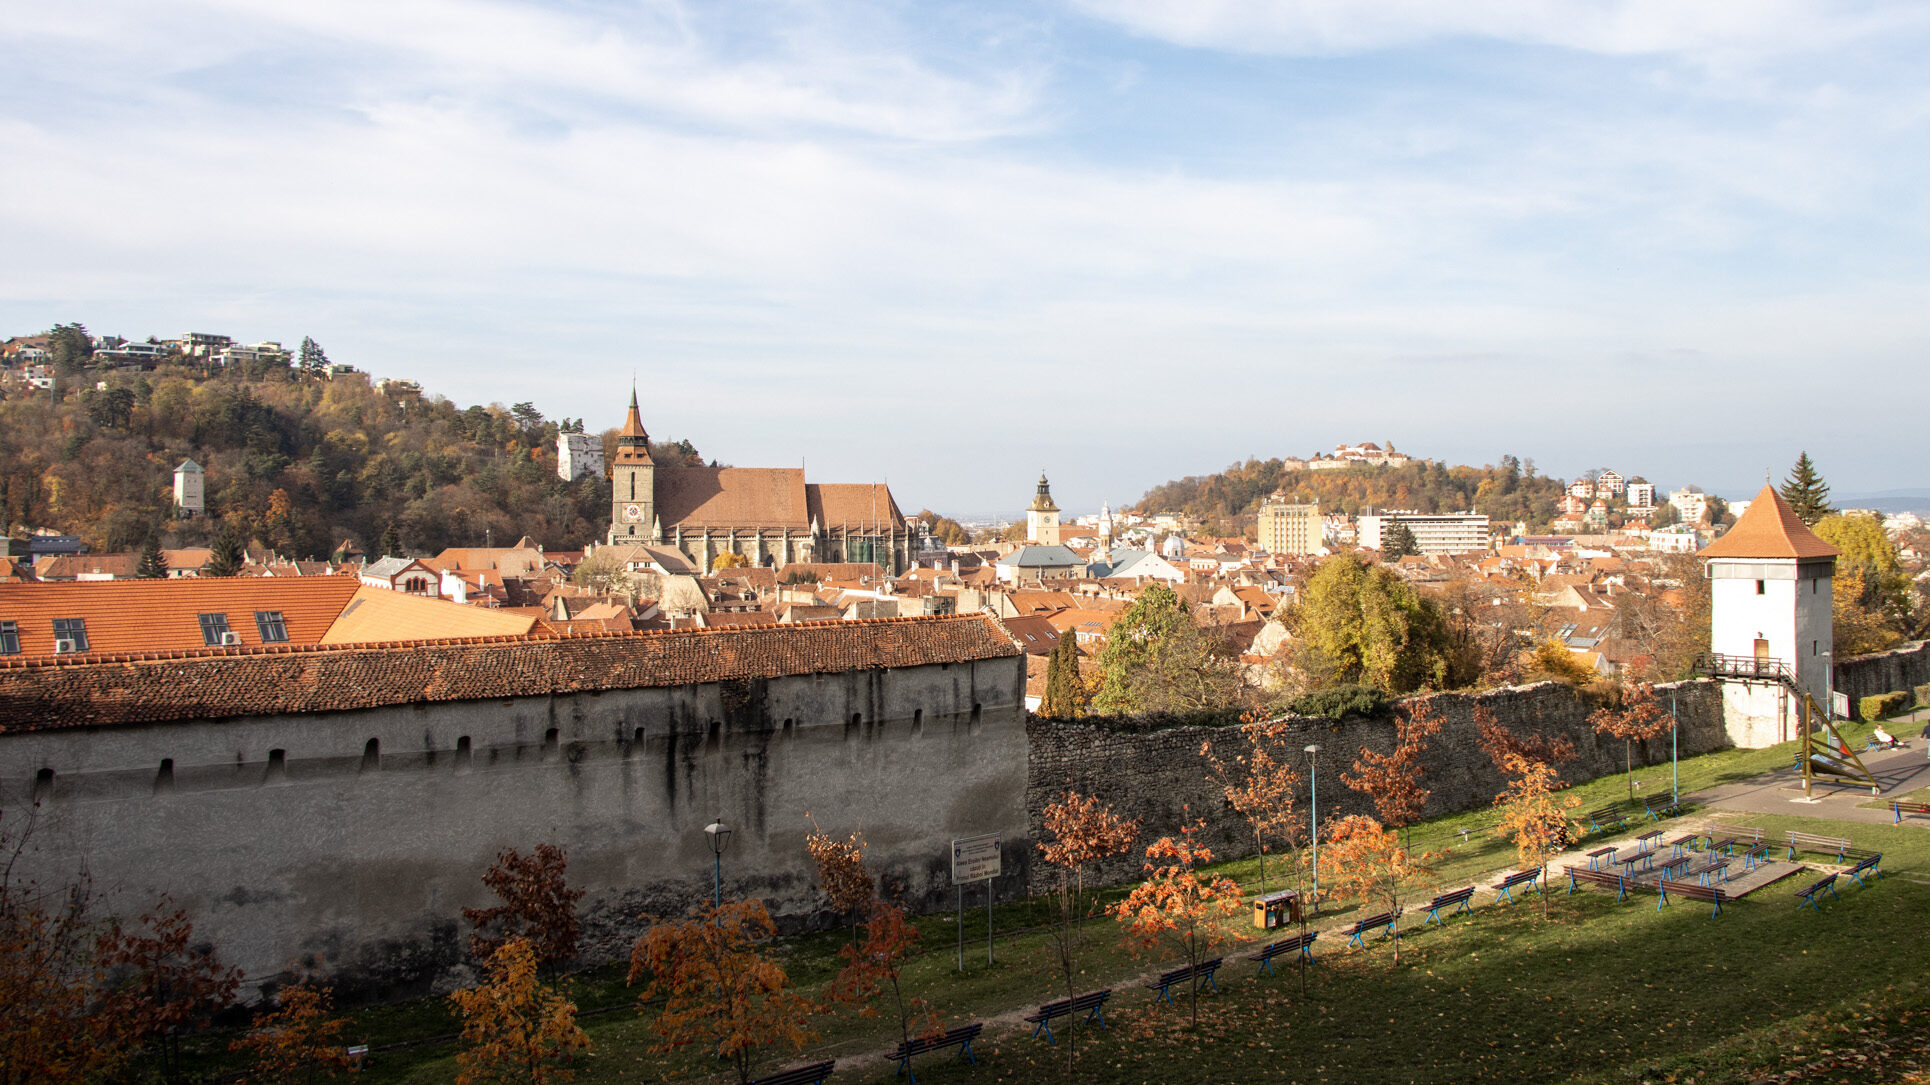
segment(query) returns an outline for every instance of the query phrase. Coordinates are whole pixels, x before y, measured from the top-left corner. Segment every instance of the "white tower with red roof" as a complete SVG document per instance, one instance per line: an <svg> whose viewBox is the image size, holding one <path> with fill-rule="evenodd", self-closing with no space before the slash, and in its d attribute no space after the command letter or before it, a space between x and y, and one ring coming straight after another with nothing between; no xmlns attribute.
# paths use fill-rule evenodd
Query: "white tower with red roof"
<svg viewBox="0 0 1930 1085"><path fill-rule="evenodd" d="M1711 651L1719 657L1724 676L1725 715L1731 740L1743 748L1759 748L1799 736L1802 716L1793 691L1778 678L1785 675L1826 711L1830 704L1834 565L1840 551L1814 534L1772 486L1765 486L1731 530L1702 551L1711 590Z"/></svg>

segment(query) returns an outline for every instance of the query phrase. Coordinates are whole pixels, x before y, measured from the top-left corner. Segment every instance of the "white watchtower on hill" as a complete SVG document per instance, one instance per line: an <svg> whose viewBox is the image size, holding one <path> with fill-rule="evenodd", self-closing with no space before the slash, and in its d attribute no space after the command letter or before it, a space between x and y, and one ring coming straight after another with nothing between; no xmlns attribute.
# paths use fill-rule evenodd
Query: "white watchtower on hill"
<svg viewBox="0 0 1930 1085"><path fill-rule="evenodd" d="M174 501L178 516L185 519L205 514L205 470L189 458L177 467L173 474Z"/></svg>
<svg viewBox="0 0 1930 1085"><path fill-rule="evenodd" d="M1702 551L1711 590L1711 652L1716 658L1712 670L1723 678L1725 716L1730 739L1739 747L1760 748L1803 735L1802 693L1807 693L1824 712L1829 708L1832 682L1833 572L1838 550L1814 534L1772 486L1765 486L1731 530Z"/></svg>

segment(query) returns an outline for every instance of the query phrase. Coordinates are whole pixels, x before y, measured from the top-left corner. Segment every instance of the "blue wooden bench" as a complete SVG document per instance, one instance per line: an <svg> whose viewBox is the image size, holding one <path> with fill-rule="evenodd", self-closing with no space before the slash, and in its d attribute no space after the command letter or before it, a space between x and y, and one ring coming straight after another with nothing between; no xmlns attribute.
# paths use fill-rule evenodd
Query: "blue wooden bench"
<svg viewBox="0 0 1930 1085"><path fill-rule="evenodd" d="M1607 861L1613 858L1617 851L1616 846L1610 845L1586 853L1589 861L1588 865L1591 870L1605 870Z"/></svg>
<svg viewBox="0 0 1930 1085"><path fill-rule="evenodd" d="M1150 990L1157 990L1158 998L1176 1006L1170 995L1170 988L1176 985L1203 983L1217 993L1218 989L1214 976L1222 962L1222 958L1214 958L1194 966L1187 966L1164 973L1154 982L1143 985Z"/></svg>
<svg viewBox="0 0 1930 1085"><path fill-rule="evenodd" d="M1675 857L1680 857L1685 854L1697 850L1697 846L1702 839L1702 834L1698 832L1682 835L1668 842Z"/></svg>
<svg viewBox="0 0 1930 1085"><path fill-rule="evenodd" d="M1893 824L1900 824L1905 814L1923 816L1930 815L1930 803L1893 800L1891 804L1893 812Z"/></svg>
<svg viewBox="0 0 1930 1085"><path fill-rule="evenodd" d="M1879 878L1883 873L1877 868L1882 856L1881 852L1861 857L1857 863L1842 873L1854 881L1860 886L1867 887L1868 883L1864 881L1862 875L1866 873Z"/></svg>
<svg viewBox="0 0 1930 1085"><path fill-rule="evenodd" d="M1667 905L1670 894L1694 900L1713 904L1711 916L1719 915L1723 904L1733 899L1719 886L1698 884L1664 879L1658 882L1659 894L1658 910Z"/></svg>
<svg viewBox="0 0 1930 1085"><path fill-rule="evenodd" d="M1085 1023L1098 1022L1102 1028L1107 1028L1102 1009L1112 993L1111 989L1102 989L1070 998L1042 1004L1036 1012L1023 1018L1024 1022L1036 1024L1032 1038L1037 1039L1042 1030L1051 1045L1056 1045L1056 1039L1050 1024L1054 1019L1085 1013Z"/></svg>
<svg viewBox="0 0 1930 1085"><path fill-rule="evenodd" d="M1471 900L1474 890L1473 885L1457 891L1437 896L1428 904L1428 916L1422 925L1432 922L1445 925L1439 913L1443 907L1451 909L1450 916L1462 912L1472 913Z"/></svg>
<svg viewBox="0 0 1930 1085"><path fill-rule="evenodd" d="M1614 888L1618 896L1618 902L1625 899L1628 881L1624 876L1609 870L1583 868L1572 866L1563 866L1570 880L1568 892L1572 894L1577 891L1579 883L1583 882Z"/></svg>
<svg viewBox="0 0 1930 1085"><path fill-rule="evenodd" d="M1626 821L1617 804L1591 811L1585 815L1589 820L1591 832L1607 831L1611 829L1619 830L1625 827Z"/></svg>
<svg viewBox="0 0 1930 1085"><path fill-rule="evenodd" d="M1820 896L1826 890L1833 899L1840 899L1834 887L1838 874L1832 873L1817 880L1806 887L1796 892L1799 902L1799 910L1805 907L1820 911Z"/></svg>
<svg viewBox="0 0 1930 1085"><path fill-rule="evenodd" d="M1385 912L1364 918L1344 929L1341 933L1349 937L1349 945L1365 948L1363 938L1366 933L1378 928L1383 930L1385 937L1398 937L1395 928L1395 921L1402 912L1398 911Z"/></svg>
<svg viewBox="0 0 1930 1085"><path fill-rule="evenodd" d="M1682 809L1679 803L1672 798L1657 797L1643 797L1645 815L1652 820L1659 821L1665 818L1679 815Z"/></svg>
<svg viewBox="0 0 1930 1085"><path fill-rule="evenodd" d="M913 1056L954 1046L960 1047L959 1057L973 1064L977 1063L971 1051L971 1042L976 1039L983 1027L982 1021L949 1030L941 1034L917 1037L909 1041L899 1043L887 1057L898 1062L898 1073L908 1073L911 1082L916 1083L915 1071L911 1069L910 1060Z"/></svg>
<svg viewBox="0 0 1930 1085"><path fill-rule="evenodd" d="M750 1085L812 1085L821 1085L824 1080L832 1071L835 1065L835 1059L790 1069L752 1081Z"/></svg>
<svg viewBox="0 0 1930 1085"><path fill-rule="evenodd" d="M1745 872L1755 869L1769 862L1768 854L1772 846L1767 843L1756 844L1744 854L1744 868Z"/></svg>
<svg viewBox="0 0 1930 1085"><path fill-rule="evenodd" d="M1246 959L1259 963L1261 972L1273 974L1271 962L1276 957L1297 952L1310 962L1315 959L1311 952L1311 946L1320 932L1310 931L1302 935L1298 935L1272 943L1262 949L1260 953L1249 955Z"/></svg>
<svg viewBox="0 0 1930 1085"><path fill-rule="evenodd" d="M1664 834L1659 828L1638 835L1637 840L1638 849L1649 852L1653 852L1657 849Z"/></svg>
<svg viewBox="0 0 1930 1085"><path fill-rule="evenodd" d="M1694 876L1700 885L1708 885L1717 880L1727 882L1727 857L1712 857L1700 864L1686 867L1682 870L1683 877Z"/></svg>
<svg viewBox="0 0 1930 1085"><path fill-rule="evenodd" d="M1804 850L1833 856L1838 864L1843 862L1852 842L1846 838L1822 836L1815 834L1790 830L1787 834L1788 859L1795 859L1799 850Z"/></svg>
<svg viewBox="0 0 1930 1085"><path fill-rule="evenodd" d="M1497 894L1497 900L1504 899L1513 904L1512 890L1525 884L1531 889L1537 888L1534 884L1540 876L1539 869L1518 872L1507 876L1502 881L1491 887Z"/></svg>

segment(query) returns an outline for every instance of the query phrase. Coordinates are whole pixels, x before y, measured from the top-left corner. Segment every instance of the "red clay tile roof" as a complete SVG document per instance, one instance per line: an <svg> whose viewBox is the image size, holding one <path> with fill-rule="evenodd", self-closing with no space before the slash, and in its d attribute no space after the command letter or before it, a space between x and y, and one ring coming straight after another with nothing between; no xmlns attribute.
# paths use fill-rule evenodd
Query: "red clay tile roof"
<svg viewBox="0 0 1930 1085"><path fill-rule="evenodd" d="M83 618L91 654L200 649L206 647L198 617L201 613L225 613L229 630L239 635L243 646L262 644L254 613L262 610L282 613L290 645L316 644L361 587L354 575L292 578L190 578L42 583L0 583L0 619L17 622L21 644L20 656L0 656L0 661L54 655L53 619Z"/></svg>
<svg viewBox="0 0 1930 1085"><path fill-rule="evenodd" d="M120 578L131 578L135 572L141 556L137 553L110 553L102 554L58 555L46 558L36 566L36 574L43 580L70 580L82 574L105 575Z"/></svg>
<svg viewBox="0 0 1930 1085"><path fill-rule="evenodd" d="M1814 534L1773 486L1766 485L1731 529L1697 554L1702 558L1832 558L1840 556L1840 551Z"/></svg>
<svg viewBox="0 0 1930 1085"><path fill-rule="evenodd" d="M810 518L802 468L659 468L655 474L656 512L667 535L679 524L687 531L709 527L714 529L789 528L801 532L809 530Z"/></svg>
<svg viewBox="0 0 1930 1085"><path fill-rule="evenodd" d="M845 525L855 527L874 524L900 530L904 529L904 517L884 484L811 484L806 487L810 512L827 529Z"/></svg>
<svg viewBox="0 0 1930 1085"><path fill-rule="evenodd" d="M1018 657L1020 649L994 618L972 615L537 638L500 637L408 644L180 651L104 657L99 655L0 660L0 732L365 709L385 706L668 686Z"/></svg>

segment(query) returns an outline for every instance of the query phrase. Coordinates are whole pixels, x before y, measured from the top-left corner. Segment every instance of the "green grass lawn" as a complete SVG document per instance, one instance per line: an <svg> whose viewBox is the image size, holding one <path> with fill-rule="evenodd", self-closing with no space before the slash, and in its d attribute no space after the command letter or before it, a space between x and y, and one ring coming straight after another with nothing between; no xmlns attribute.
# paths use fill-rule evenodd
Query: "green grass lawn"
<svg viewBox="0 0 1930 1085"><path fill-rule="evenodd" d="M1679 901L1658 912L1655 897L1559 892L1509 906L1487 903L1441 927L1415 928L1423 914L1409 911L1400 966L1384 942L1349 951L1335 934L1323 935L1304 998L1290 967L1271 977L1257 975L1240 945L1226 947L1220 994L1203 996L1199 1030L1185 1028L1185 1011L1157 1003L1133 980L1177 960L1125 952L1109 920L1088 924L1081 987L1117 986L1106 1030L1078 1030L1078 1080L1097 1083L1182 1082L1743 1081L1802 1063L1842 1061L1803 1080L1884 1081L1846 1051L1871 1039L1924 1028L1930 1009L1923 945L1930 908L1930 825L1894 826L1750 815L1773 838L1789 828L1850 837L1859 847L1883 851L1886 877L1816 911L1796 911L1793 878L1760 891L1711 919L1708 906ZM997 963L986 964L984 908L967 910L965 972L956 968L957 925L949 914L919 920L927 952L908 970L908 989L931 999L949 1024L1025 1009L1063 993L1041 902L998 906ZM694 1054L652 1055L650 1020L637 1014L615 966L569 981L582 1008L620 1007L582 1018L596 1054L578 1065L581 1082L727 1080L715 1062ZM1442 852L1432 886L1416 887L1410 898L1424 901L1433 888L1488 883L1514 860L1511 848L1492 836L1493 812L1476 810L1415 827L1415 845ZM927 1055L917 1063L920 1081L988 1083L1064 1080L1064 1051L1010 1028L989 1028L976 1046L977 1067ZM759 1064L764 1073L812 1058L876 1055L896 1040L896 1023L844 1011L819 1018L820 1040L804 1054L772 1053ZM380 1046L455 1031L440 1000L356 1014L353 1038ZM1680 762L1682 791L1743 779L1789 763L1788 746L1758 751L1724 751ZM455 1076L451 1044L383 1050L362 1081L445 1083ZM844 935L831 933L784 941L778 949L792 977L809 986L828 978ZM1571 790L1581 811L1628 799L1628 784L1619 773ZM1668 794L1669 765L1636 769L1642 794ZM892 1067L875 1062L861 1071L841 1068L832 1081L888 1081ZM1220 869L1243 883L1257 879L1257 861L1241 860ZM1243 915L1229 930L1241 940L1256 936ZM1322 922L1354 912L1351 903L1336 902Z"/></svg>

